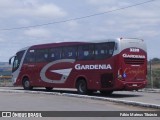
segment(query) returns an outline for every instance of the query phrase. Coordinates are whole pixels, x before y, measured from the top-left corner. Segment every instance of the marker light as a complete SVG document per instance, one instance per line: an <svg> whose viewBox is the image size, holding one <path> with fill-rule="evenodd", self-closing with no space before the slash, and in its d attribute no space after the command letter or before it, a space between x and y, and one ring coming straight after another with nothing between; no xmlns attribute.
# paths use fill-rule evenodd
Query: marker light
<svg viewBox="0 0 160 120"><path fill-rule="evenodd" d="M121 72L122 74L122 70L121 67L118 71L118 79L121 80L122 80L122 77L123 79Z"/></svg>

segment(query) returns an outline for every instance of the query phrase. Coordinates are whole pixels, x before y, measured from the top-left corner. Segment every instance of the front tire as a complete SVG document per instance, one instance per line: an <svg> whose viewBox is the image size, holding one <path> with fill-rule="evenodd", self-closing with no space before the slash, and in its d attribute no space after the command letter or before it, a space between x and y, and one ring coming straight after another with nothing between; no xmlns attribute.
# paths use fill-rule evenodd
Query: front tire
<svg viewBox="0 0 160 120"><path fill-rule="evenodd" d="M26 77L25 77L22 82L23 88L26 90L30 90L34 88L30 85L30 82L28 78Z"/></svg>

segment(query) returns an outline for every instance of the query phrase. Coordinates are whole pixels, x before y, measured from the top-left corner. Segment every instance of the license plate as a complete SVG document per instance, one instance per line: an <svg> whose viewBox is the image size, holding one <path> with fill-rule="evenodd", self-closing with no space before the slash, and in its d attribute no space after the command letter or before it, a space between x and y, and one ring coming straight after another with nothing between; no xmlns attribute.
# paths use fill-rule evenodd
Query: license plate
<svg viewBox="0 0 160 120"><path fill-rule="evenodd" d="M131 86L136 87L137 87L137 84L134 84Z"/></svg>

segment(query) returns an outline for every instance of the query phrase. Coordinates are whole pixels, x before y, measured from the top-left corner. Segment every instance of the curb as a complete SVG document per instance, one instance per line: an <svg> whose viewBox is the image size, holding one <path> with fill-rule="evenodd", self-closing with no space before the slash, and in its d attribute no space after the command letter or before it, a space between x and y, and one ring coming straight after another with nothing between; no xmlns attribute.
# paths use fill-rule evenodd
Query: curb
<svg viewBox="0 0 160 120"><path fill-rule="evenodd" d="M82 95L76 94L66 93L54 92L50 92L36 91L32 91L20 90L22 91L18 90L8 90L0 89L0 92L13 93L23 93L38 94L53 95L61 96L72 97L81 98L90 99L97 100L106 101L118 103L122 103L123 104L137 106L144 107L156 109L160 109L160 105L147 103L133 101L121 100L112 98L102 97L94 96Z"/></svg>
<svg viewBox="0 0 160 120"><path fill-rule="evenodd" d="M160 109L160 105L146 103L133 101L121 100L116 99L112 98L100 97L94 96L82 95L70 94L66 93L62 93L63 96L75 97L80 98L84 98L97 100L110 101L108 102L122 103L123 104L136 106L145 107L149 108Z"/></svg>
<svg viewBox="0 0 160 120"><path fill-rule="evenodd" d="M149 88L145 88L141 90L139 90L139 92L143 92L154 93L160 93L160 89L155 89Z"/></svg>

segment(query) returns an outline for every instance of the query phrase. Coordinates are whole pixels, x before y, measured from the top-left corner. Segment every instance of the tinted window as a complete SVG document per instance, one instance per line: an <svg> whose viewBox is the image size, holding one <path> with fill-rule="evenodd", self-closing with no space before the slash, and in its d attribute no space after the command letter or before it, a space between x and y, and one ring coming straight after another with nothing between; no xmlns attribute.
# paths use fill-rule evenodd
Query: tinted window
<svg viewBox="0 0 160 120"><path fill-rule="evenodd" d="M76 56L77 52L76 53L77 49L76 47L64 47L63 50L62 55L62 59L76 59L76 58L77 54Z"/></svg>
<svg viewBox="0 0 160 120"><path fill-rule="evenodd" d="M92 44L90 44L88 45L79 46L78 49L78 59L83 60L89 60L94 58L94 45Z"/></svg>
<svg viewBox="0 0 160 120"><path fill-rule="evenodd" d="M109 42L105 44L108 44L109 56L110 58L113 54L115 46L115 42Z"/></svg>
<svg viewBox="0 0 160 120"><path fill-rule="evenodd" d="M36 62L47 62L48 60L48 49L39 49L41 50L36 50Z"/></svg>
<svg viewBox="0 0 160 120"><path fill-rule="evenodd" d="M95 59L103 59L111 57L113 55L114 47L115 43L113 42L109 42L105 43L101 43L95 44Z"/></svg>
<svg viewBox="0 0 160 120"><path fill-rule="evenodd" d="M62 49L60 48L53 48L49 50L49 61L52 61L61 59L61 53Z"/></svg>
<svg viewBox="0 0 160 120"><path fill-rule="evenodd" d="M25 57L24 62L25 63L31 63L35 62L35 50L28 50L28 51Z"/></svg>

